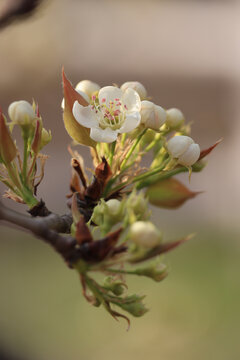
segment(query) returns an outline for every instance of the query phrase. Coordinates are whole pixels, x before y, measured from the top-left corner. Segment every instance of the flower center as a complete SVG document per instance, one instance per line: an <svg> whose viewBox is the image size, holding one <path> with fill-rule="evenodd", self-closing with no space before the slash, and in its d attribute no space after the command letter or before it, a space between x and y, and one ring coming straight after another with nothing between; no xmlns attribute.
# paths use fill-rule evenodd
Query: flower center
<svg viewBox="0 0 240 360"><path fill-rule="evenodd" d="M113 130L117 130L121 128L125 120L125 112L127 109L126 105L123 105L120 99L117 98L112 101L110 101L108 106L107 106L105 97L102 99L100 104L98 100L97 102L96 96L92 96L92 110L95 111L97 118L98 118L99 126L103 129L109 128L109 127Z"/></svg>

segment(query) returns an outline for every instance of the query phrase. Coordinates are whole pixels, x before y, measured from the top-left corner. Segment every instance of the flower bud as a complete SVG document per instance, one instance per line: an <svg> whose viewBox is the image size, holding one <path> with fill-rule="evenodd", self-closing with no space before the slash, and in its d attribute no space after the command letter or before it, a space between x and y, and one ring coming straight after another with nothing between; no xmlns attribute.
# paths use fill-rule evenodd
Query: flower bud
<svg viewBox="0 0 240 360"><path fill-rule="evenodd" d="M178 158L187 150L190 145L194 143L193 139L187 136L183 136L179 135L181 136L176 136L172 138L168 141L167 147L168 151L173 158Z"/></svg>
<svg viewBox="0 0 240 360"><path fill-rule="evenodd" d="M190 166L194 164L199 158L200 154L200 148L198 144L194 143L195 144L191 144L187 150L179 157L178 162L180 164L186 166Z"/></svg>
<svg viewBox="0 0 240 360"><path fill-rule="evenodd" d="M20 125L27 125L31 123L36 117L36 115L31 104L24 100L20 100L22 101L16 101L10 104L8 111L9 116L12 121Z"/></svg>
<svg viewBox="0 0 240 360"><path fill-rule="evenodd" d="M194 164L198 159L200 155L200 149L199 145L194 143L193 139L187 136L176 136L169 140L167 147L168 151L173 158L177 158L178 159L178 163L184 166L190 166Z"/></svg>
<svg viewBox="0 0 240 360"><path fill-rule="evenodd" d="M111 199L107 201L106 204L108 208L110 214L113 216L117 215L119 213L121 205L121 202L119 200L115 199Z"/></svg>
<svg viewBox="0 0 240 360"><path fill-rule="evenodd" d="M131 88L136 91L139 95L142 101L143 100L147 97L147 92L145 88L140 82L136 81L131 81L129 82L124 82L126 83L122 84L121 89L123 91L127 90L127 88Z"/></svg>
<svg viewBox="0 0 240 360"><path fill-rule="evenodd" d="M112 227L116 224L121 221L124 215L123 212L123 205L119 200L115 199L111 199L106 202L103 200L95 207L92 215L91 220L97 225L106 233L111 230Z"/></svg>
<svg viewBox="0 0 240 360"><path fill-rule="evenodd" d="M185 119L183 114L179 109L175 108L171 108L166 111L167 116L166 121L166 125L167 125L171 128L176 128L183 124L183 123Z"/></svg>
<svg viewBox="0 0 240 360"><path fill-rule="evenodd" d="M152 248L158 245L161 241L161 235L159 231L151 222L138 221L131 225L130 230L130 239L136 244L145 248Z"/></svg>
<svg viewBox="0 0 240 360"><path fill-rule="evenodd" d="M148 208L148 201L143 192L141 192L137 193L136 190L133 190L126 202L126 208L131 211L133 211L134 215L138 218L136 219L139 220L146 219L149 213Z"/></svg>
<svg viewBox="0 0 240 360"><path fill-rule="evenodd" d="M51 131L50 130L48 131L44 128L43 127L41 135L41 139L40 150L49 143L52 139Z"/></svg>
<svg viewBox="0 0 240 360"><path fill-rule="evenodd" d="M145 125L145 127L150 128L154 130L159 130L159 128L163 125L166 120L167 114L166 116L166 111L160 106L156 105L152 102L145 100L141 102L141 113L140 111L141 117L141 123Z"/></svg>
<svg viewBox="0 0 240 360"><path fill-rule="evenodd" d="M86 98L86 100L88 103L92 96L95 92L100 90L100 86L97 84L89 80L82 80L76 85L75 89L84 97L82 94L82 92L86 94L87 94L88 98L89 98L88 100Z"/></svg>

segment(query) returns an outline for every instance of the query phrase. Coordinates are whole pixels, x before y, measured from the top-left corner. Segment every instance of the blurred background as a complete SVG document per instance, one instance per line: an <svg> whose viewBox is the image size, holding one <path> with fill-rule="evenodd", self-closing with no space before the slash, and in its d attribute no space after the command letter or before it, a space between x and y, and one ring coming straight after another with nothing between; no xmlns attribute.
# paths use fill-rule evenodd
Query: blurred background
<svg viewBox="0 0 240 360"><path fill-rule="evenodd" d="M114 83L121 85L124 81L137 80L143 83L156 103L166 108L179 107L188 121L193 122L192 137L203 148L208 147L221 137L225 139L209 157L207 166L202 173L192 175L190 187L194 190L204 190L203 194L174 211L153 209L154 222L163 230L166 241L196 231L195 239L163 258L170 269L170 276L159 285L149 280L132 279L129 292L140 291L147 295L146 302L151 311L142 318L132 320L131 331L125 332L125 323L117 323L101 309L92 308L82 297L78 277L67 269L60 258L45 245L28 234L0 225L0 359L53 360L133 359L194 360L236 360L240 358L239 334L240 328L239 302L240 298L239 263L240 249L239 236L240 192L239 141L240 123L239 119L240 63L240 1L221 1L99 0L45 0L33 16L20 22L16 22L0 31L0 103L5 114L11 101L24 99L30 101L34 98L39 104L46 128L52 130L53 139L46 149L50 157L47 165L45 179L40 188L39 197L44 196L50 209L63 213L70 175L70 158L66 147L71 141L64 129L60 106L62 98L61 79L62 65L74 85L82 79L91 79L102 86ZM186 174L179 177L188 185L188 178ZM6 204L17 209L22 208L5 200ZM86 149L78 147L88 160ZM1 7L6 1L0 0Z"/></svg>

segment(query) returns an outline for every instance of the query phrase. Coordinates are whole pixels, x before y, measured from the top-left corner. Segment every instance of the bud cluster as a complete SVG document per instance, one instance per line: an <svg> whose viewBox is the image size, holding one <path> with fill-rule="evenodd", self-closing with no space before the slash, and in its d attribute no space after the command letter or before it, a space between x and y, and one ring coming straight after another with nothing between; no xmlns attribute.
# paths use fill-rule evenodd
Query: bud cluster
<svg viewBox="0 0 240 360"><path fill-rule="evenodd" d="M129 322L128 317L112 309L112 304L134 316L141 316L147 311L141 295L127 295L127 275L144 276L159 282L167 276L166 267L159 262L159 256L184 242L188 237L169 243L165 243L160 228L160 223L156 225L151 222L149 204L164 208L175 209L194 197L199 193L190 190L174 176L182 172L200 172L204 167L203 158L213 150L217 143L202 151L190 136L190 129L181 110L174 108L167 109L151 101L144 86L138 81L125 82L120 86L108 86L102 87L89 80L82 80L74 88L63 71L63 83L64 97L62 103L64 125L67 131L76 143L89 147L93 162L93 169L85 168L82 156L70 148L72 172L67 204L71 211L66 232L72 233L68 236L62 238L72 245L65 258L68 265L79 273L85 298L92 304L96 306L102 305L114 318L123 317ZM6 196L16 201L26 203L33 215L32 209L43 204L36 197L37 188L43 177L46 158L40 151L51 141L51 132L44 128L38 105L22 100L11 103L8 110L10 121L0 112L0 179L8 188ZM13 127L19 127L22 135L23 143L22 155L13 137ZM105 279L99 282L91 274L96 271L104 275Z"/></svg>
<svg viewBox="0 0 240 360"><path fill-rule="evenodd" d="M1 140L0 151L1 170L2 174L7 173L8 175L4 177L0 175L0 179L9 187L6 196L16 201L25 203L32 207L36 205L38 201L35 197L37 187L44 175L44 166L46 158L40 154L40 150L51 141L51 132L43 128L42 121L38 108L33 102L32 106L29 102L23 100L12 102L8 109L8 114L11 121L8 123L6 117L0 112L0 136ZM19 126L21 130L21 134L23 139L23 154L22 158L15 142L12 136L12 131L14 126ZM40 180L37 180L37 168L36 164L38 159L40 160L41 169Z"/></svg>

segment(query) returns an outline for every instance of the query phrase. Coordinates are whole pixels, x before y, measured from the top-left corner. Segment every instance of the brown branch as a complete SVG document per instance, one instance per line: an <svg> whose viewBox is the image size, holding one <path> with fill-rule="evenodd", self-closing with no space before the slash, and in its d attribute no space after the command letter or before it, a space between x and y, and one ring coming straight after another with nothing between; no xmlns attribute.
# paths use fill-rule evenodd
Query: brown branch
<svg viewBox="0 0 240 360"><path fill-rule="evenodd" d="M7 207L0 202L0 220L4 220L11 223L21 227L22 228L30 231L36 236L53 247L57 252L61 254L68 263L72 256L73 252L75 252L75 247L76 243L75 239L69 236L65 236L58 234L61 230L65 229L66 223L66 218L68 218L68 215L61 217L57 215L53 214L43 218L33 218L23 214L17 212Z"/></svg>
<svg viewBox="0 0 240 360"><path fill-rule="evenodd" d="M32 15L43 0L6 0L3 6L1 7L0 12L0 29L5 27L12 23L13 21L21 19L28 16Z"/></svg>

